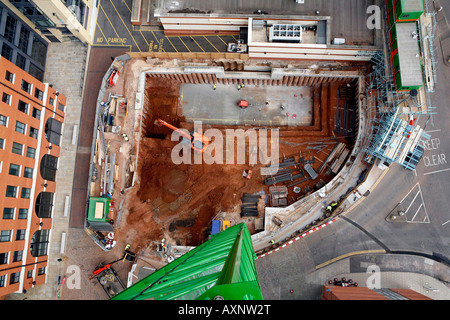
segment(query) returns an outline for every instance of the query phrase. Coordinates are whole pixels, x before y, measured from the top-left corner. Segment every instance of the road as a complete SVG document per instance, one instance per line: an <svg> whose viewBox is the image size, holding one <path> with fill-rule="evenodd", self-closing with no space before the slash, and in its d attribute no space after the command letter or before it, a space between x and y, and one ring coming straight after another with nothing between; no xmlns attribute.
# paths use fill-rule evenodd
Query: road
<svg viewBox="0 0 450 320"><path fill-rule="evenodd" d="M415 171L409 171L398 165L392 165L387 174L365 200L331 225L312 234L275 253L257 260L257 268L261 275L261 283L264 297L288 299L308 299L316 297L320 300L320 292L304 289L312 286L313 282L319 278L318 270L325 266L332 266L329 277L333 277L341 271L336 263L341 258L356 255L363 257L370 257L376 253L407 253L425 257L437 261L443 261L450 264L450 218L449 214L450 200L450 143L448 139L450 127L450 112L448 108L450 75L450 67L445 65L438 35L436 35L436 60L437 80L435 90L430 96L431 102L436 108L436 114L429 119L422 116L421 124L431 135L431 139L426 143L424 156ZM385 219L400 203L406 213L402 222L389 222ZM304 295L285 293L296 284ZM450 12L450 5L447 1L444 6L444 13L448 16ZM412 266L404 264L405 272ZM447 30L438 30L438 32L444 34ZM415 272L420 272L422 268L416 268Z"/></svg>

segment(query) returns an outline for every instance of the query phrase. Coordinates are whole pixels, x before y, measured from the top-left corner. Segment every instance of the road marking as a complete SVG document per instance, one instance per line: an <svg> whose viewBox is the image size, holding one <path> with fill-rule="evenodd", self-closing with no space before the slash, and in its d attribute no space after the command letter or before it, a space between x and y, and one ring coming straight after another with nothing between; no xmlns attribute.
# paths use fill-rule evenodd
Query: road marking
<svg viewBox="0 0 450 320"><path fill-rule="evenodd" d="M169 37L166 37L166 38L175 50L177 53L178 51L176 47L175 47Z"/></svg>
<svg viewBox="0 0 450 320"><path fill-rule="evenodd" d="M108 39L103 32L98 23L96 23L97 26L104 38L107 44L108 46L109 44Z"/></svg>
<svg viewBox="0 0 450 320"><path fill-rule="evenodd" d="M347 253L329 260L323 263L316 266L316 270L322 268L339 260L341 260L352 256L359 255L367 254L382 253L386 253L386 251L384 250L379 249L377 250L371 250L359 251Z"/></svg>
<svg viewBox="0 0 450 320"><path fill-rule="evenodd" d="M416 210L412 217L407 219L406 223L430 223L428 212L427 212L425 204L423 197L423 194L421 190L420 183L416 183L412 189L408 192L400 202L400 204L410 195L412 191L418 188L418 190L411 201L410 202L408 206L404 211L406 216L409 211L411 207L418 197L420 194L420 198L421 202L419 206ZM425 215L422 221L417 221L415 220L421 209L423 209Z"/></svg>
<svg viewBox="0 0 450 320"><path fill-rule="evenodd" d="M129 7L125 1L126 0L122 0L122 1L128 9L131 14L132 11Z"/></svg>
<svg viewBox="0 0 450 320"><path fill-rule="evenodd" d="M179 35L178 37L180 40L188 50L190 53L191 51L184 42Z"/></svg>
<svg viewBox="0 0 450 320"><path fill-rule="evenodd" d="M445 222L441 225L444 226L446 224L450 222L450 220L449 220Z"/></svg>
<svg viewBox="0 0 450 320"><path fill-rule="evenodd" d="M206 36L203 36L211 45L217 52L220 52L209 40Z"/></svg>
<svg viewBox="0 0 450 320"><path fill-rule="evenodd" d="M114 4L112 0L110 0L111 3L116 12L126 29L130 35L139 51L140 52L142 52L133 36L123 20L117 9Z"/></svg>
<svg viewBox="0 0 450 320"><path fill-rule="evenodd" d="M219 36L217 36L224 44L228 46L228 44Z"/></svg>
<svg viewBox="0 0 450 320"><path fill-rule="evenodd" d="M108 16L101 5L99 3L99 6L107 19L109 22L111 26L116 34L119 39L120 37L113 25L110 20Z"/></svg>
<svg viewBox="0 0 450 320"><path fill-rule="evenodd" d="M432 174L437 173L448 171L450 170L450 168L448 168L446 169L441 170L425 173L424 174L424 175L428 175Z"/></svg>
<svg viewBox="0 0 450 320"><path fill-rule="evenodd" d="M428 133L440 132L441 130L442 129L438 129L434 130L426 131Z"/></svg>
<svg viewBox="0 0 450 320"><path fill-rule="evenodd" d="M190 38L198 45L203 52L205 52L205 50L199 45L195 39L191 36Z"/></svg>

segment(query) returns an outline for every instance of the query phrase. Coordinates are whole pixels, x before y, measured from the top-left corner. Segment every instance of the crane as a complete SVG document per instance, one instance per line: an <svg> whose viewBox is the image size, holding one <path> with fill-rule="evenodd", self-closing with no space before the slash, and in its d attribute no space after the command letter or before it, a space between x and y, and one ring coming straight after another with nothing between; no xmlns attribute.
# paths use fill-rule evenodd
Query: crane
<svg viewBox="0 0 450 320"><path fill-rule="evenodd" d="M159 125L163 125L179 133L185 138L189 141L189 144L192 149L199 152L203 153L206 149L210 142L209 138L200 134L201 133L193 132L187 133L161 119L156 119L155 124Z"/></svg>

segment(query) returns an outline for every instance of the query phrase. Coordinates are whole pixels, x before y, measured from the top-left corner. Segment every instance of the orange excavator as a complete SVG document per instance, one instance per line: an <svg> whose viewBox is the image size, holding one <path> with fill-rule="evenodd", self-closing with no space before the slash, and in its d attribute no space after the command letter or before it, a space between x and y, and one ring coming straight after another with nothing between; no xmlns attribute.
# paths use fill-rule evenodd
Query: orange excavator
<svg viewBox="0 0 450 320"><path fill-rule="evenodd" d="M200 134L196 132L190 132L189 134L182 130L170 124L163 120L159 119L155 120L155 124L159 125L163 125L173 130L179 132L186 140L184 141L188 141L191 148L196 151L203 153L206 149L210 142L209 138Z"/></svg>

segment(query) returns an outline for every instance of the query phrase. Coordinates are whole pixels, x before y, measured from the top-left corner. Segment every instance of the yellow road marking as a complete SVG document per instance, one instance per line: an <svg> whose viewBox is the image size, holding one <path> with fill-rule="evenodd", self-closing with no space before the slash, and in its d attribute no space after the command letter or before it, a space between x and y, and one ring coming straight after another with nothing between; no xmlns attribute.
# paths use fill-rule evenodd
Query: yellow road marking
<svg viewBox="0 0 450 320"><path fill-rule="evenodd" d="M224 44L228 46L228 44L219 36L217 36Z"/></svg>
<svg viewBox="0 0 450 320"><path fill-rule="evenodd" d="M220 52L209 40L206 36L203 36L211 45L217 52Z"/></svg>
<svg viewBox="0 0 450 320"><path fill-rule="evenodd" d="M111 26L116 34L118 38L120 38L119 34L118 34L110 20L108 16L101 5L99 5L99 6L107 19L109 22Z"/></svg>
<svg viewBox="0 0 450 320"><path fill-rule="evenodd" d="M181 37L178 36L178 37L180 40L188 50L190 53L191 51L184 42L181 38Z"/></svg>
<svg viewBox="0 0 450 320"><path fill-rule="evenodd" d="M130 12L131 14L132 11L128 6L126 2L124 1L126 0L122 0L122 2L123 2Z"/></svg>
<svg viewBox="0 0 450 320"><path fill-rule="evenodd" d="M198 45L203 52L205 52L205 50L199 45L195 39L191 36L190 38Z"/></svg>
<svg viewBox="0 0 450 320"><path fill-rule="evenodd" d="M369 250L353 252L345 254L342 255L329 260L323 263L316 266L316 270L324 267L339 260L341 260L345 258L357 255L365 254L378 253L386 253L386 251L384 250L378 249L380 250Z"/></svg>
<svg viewBox="0 0 450 320"><path fill-rule="evenodd" d="M138 45L136 41L130 31L127 27L120 14L119 13L112 0L110 0L110 1L112 5L122 22L128 32L133 40L139 51L141 52L141 50Z"/></svg>
<svg viewBox="0 0 450 320"><path fill-rule="evenodd" d="M97 22L96 24L97 26L104 38L107 44L108 46L109 44L108 39L107 38L98 24Z"/></svg>
<svg viewBox="0 0 450 320"><path fill-rule="evenodd" d="M178 51L169 38L170 37L166 37L166 38L175 50L177 53Z"/></svg>

